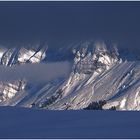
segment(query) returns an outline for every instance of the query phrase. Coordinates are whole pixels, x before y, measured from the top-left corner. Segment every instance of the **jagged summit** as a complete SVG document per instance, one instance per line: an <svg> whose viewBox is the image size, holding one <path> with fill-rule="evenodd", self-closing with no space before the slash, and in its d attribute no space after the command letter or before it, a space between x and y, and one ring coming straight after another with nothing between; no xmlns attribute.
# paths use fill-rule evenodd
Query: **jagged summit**
<svg viewBox="0 0 140 140"><path fill-rule="evenodd" d="M47 51L46 45L45 47L41 44L37 47L39 48L33 49L27 49L22 47L21 49L21 47L17 48L6 49L1 51L0 54L1 54L0 57L0 61L1 65L10 66L17 64L28 63L38 63L44 59L46 54L46 49Z"/></svg>
<svg viewBox="0 0 140 140"><path fill-rule="evenodd" d="M86 73L91 73L98 69L106 70L107 69L113 64L119 61L121 62L121 58L119 58L119 54L117 48L115 47L107 47L104 42L100 43L101 42L95 42L97 43L93 44L93 45L92 49L90 44L90 47L88 47L88 43L84 44L85 45L81 47L80 50L73 49L73 51L71 51L75 54L74 63L74 71Z"/></svg>

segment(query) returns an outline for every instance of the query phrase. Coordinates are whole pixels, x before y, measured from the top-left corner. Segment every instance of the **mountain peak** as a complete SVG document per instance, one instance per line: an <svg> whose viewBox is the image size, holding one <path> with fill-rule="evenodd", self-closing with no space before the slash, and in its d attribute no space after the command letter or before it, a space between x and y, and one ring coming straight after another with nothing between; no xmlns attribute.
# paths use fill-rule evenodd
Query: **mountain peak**
<svg viewBox="0 0 140 140"><path fill-rule="evenodd" d="M27 49L23 47L15 48L8 49L2 50L1 49L0 55L0 59L1 65L8 66L17 65L15 64L30 63L38 63L42 61L45 57L46 56L46 52L47 48L43 46L40 45L38 48L34 49Z"/></svg>
<svg viewBox="0 0 140 140"><path fill-rule="evenodd" d="M94 70L98 69L99 68L104 69L104 70L109 68L110 66L119 61L120 61L118 50L115 46L109 47L106 46L104 42L97 42L93 44L87 43L86 42L84 47L84 45L80 45L83 46L79 49L73 49L73 53L75 54L74 63L74 70L76 71L85 73L94 72Z"/></svg>

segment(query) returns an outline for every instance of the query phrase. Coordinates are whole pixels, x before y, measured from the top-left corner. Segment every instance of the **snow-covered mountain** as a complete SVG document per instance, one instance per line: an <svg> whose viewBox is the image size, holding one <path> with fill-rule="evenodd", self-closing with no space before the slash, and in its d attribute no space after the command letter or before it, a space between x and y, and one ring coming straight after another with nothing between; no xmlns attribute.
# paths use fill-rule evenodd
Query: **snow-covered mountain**
<svg viewBox="0 0 140 140"><path fill-rule="evenodd" d="M45 58L46 54L47 46L46 48L45 44L41 44L35 49L29 49L18 47L20 48L10 48L12 49L2 48L0 50L0 64L4 66L11 67L14 65L19 65L27 63L39 63ZM17 93L24 90L28 82L26 79L17 79L16 81L10 82L5 82L1 81L0 84L0 103L3 104L3 102L8 101L14 97Z"/></svg>
<svg viewBox="0 0 140 140"><path fill-rule="evenodd" d="M17 49L18 48L6 49L1 49L0 55L1 65L4 65L8 67L12 67L14 65L18 65L28 63L37 63L51 61L58 60L62 60L64 57L73 62L72 70L68 77L64 79L56 79L52 81L42 84L38 84L38 86L34 86L28 87L28 81L25 79L18 79L14 83L2 82L1 81L0 88L1 93L0 98L0 104L5 105L29 107L34 107L48 109L52 110L81 109L86 108L90 103L102 100L106 100L107 103L103 106L104 109L108 109L114 106L119 110L140 110L140 61L135 60L131 61L123 58L126 56L120 56L118 50L116 46L108 46L103 42L86 41L84 42L76 42L72 43L67 46L65 44L61 47L59 49L55 49L55 55L52 50L47 49L47 45L39 45L36 50L32 49L27 49L23 48Z"/></svg>

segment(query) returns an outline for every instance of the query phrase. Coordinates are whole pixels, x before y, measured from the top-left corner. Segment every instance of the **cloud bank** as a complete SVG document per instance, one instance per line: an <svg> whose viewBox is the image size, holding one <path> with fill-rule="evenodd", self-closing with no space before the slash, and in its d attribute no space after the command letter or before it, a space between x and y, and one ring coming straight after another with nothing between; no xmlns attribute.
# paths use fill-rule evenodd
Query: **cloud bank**
<svg viewBox="0 0 140 140"><path fill-rule="evenodd" d="M21 79L26 79L30 81L31 82L45 82L53 80L57 78L66 77L70 72L71 68L71 64L69 62L65 61L66 62L47 63L35 64L28 64L16 66L8 67L4 66L0 66L0 81L6 82L7 81L13 81Z"/></svg>

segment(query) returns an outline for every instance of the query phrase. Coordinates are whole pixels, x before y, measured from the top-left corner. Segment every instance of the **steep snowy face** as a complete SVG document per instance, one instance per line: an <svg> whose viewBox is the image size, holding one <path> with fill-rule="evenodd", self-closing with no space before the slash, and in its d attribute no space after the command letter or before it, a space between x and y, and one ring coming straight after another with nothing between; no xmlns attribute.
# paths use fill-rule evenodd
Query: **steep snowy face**
<svg viewBox="0 0 140 140"><path fill-rule="evenodd" d="M15 96L17 92L24 90L24 89L26 85L26 81L22 80L18 80L16 81L15 81L11 83L5 82L1 82L0 85L0 94L1 92L0 97L0 102L3 102L14 97Z"/></svg>
<svg viewBox="0 0 140 140"><path fill-rule="evenodd" d="M111 65L112 65L118 61L118 60L121 61L118 56L119 56L117 49L118 48L113 47L107 48L105 44L106 43L102 43L98 42L98 43L93 44L93 48L90 50L89 50L88 43L84 44L86 45L81 45L85 47L83 47L79 50L74 49L73 52L74 54L75 52L74 65L74 70L78 72L79 73L93 73L95 71L103 71L109 69ZM91 47L91 44L90 45Z"/></svg>
<svg viewBox="0 0 140 140"><path fill-rule="evenodd" d="M73 52L69 55L73 61L73 65L71 73L67 77L66 79L56 79L47 83L42 85L38 85L27 89L28 81L22 79L18 79L13 82L0 82L0 105L13 105L25 107L34 107L48 109L53 110L82 109L87 107L90 103L102 100L104 100L107 102L103 105L103 109L108 109L115 106L119 110L140 110L140 61L129 61L125 59L122 60L115 46L106 46L106 44L102 42L95 42L87 41L83 43L77 43L65 49L65 47L60 49L64 54L66 51L66 54L71 53L70 50ZM0 49L0 56L1 64L7 66L11 67L16 64L20 65L26 63L39 63L45 59L46 61L46 51L47 47L41 46L36 49L27 49L23 48L17 49ZM49 52L49 59L53 59L54 55L50 56L52 52ZM56 60L61 54L57 55L57 49L56 52Z"/></svg>
<svg viewBox="0 0 140 140"><path fill-rule="evenodd" d="M98 77L102 75L107 72L115 66L121 63L122 61L118 53L117 48L113 47L108 47L103 43L96 43L92 44L87 42L83 43L80 48L75 48L71 51L73 52L75 56L74 60L73 69L67 80L61 85L60 85L58 89L50 95L46 96L46 99L43 99L44 104L42 102L38 105L50 109L81 109L88 106L89 103L92 102L92 98L94 93L94 83Z"/></svg>
<svg viewBox="0 0 140 140"><path fill-rule="evenodd" d="M139 68L140 70L140 65L139 61L129 61L125 60L123 61L120 57L116 47L109 47L102 43L98 43L92 44L87 42L78 48L75 48L71 51L75 54L74 61L73 70L66 81L50 94L48 94L43 98L42 102L37 102L37 106L49 109L61 110L70 109L82 109L88 106L90 103L102 100L106 100L106 104L102 107L105 109L109 109L115 106L119 110L140 110L140 100L139 102L140 96L140 75Z"/></svg>
<svg viewBox="0 0 140 140"><path fill-rule="evenodd" d="M108 75L108 79L114 80L112 81L114 82L108 85L109 86L113 85L112 86L114 87L112 97L111 95L109 99L108 97L108 102L104 106L105 109L110 107L111 106L117 106L115 107L119 110L140 110L140 74L140 62L138 61L136 61L128 62L127 61L123 63L113 71L112 72L111 74L113 75L112 79L110 73ZM116 73L117 72L119 73Z"/></svg>
<svg viewBox="0 0 140 140"><path fill-rule="evenodd" d="M18 62L21 63L31 62L32 63L38 63L45 58L46 54L45 56L45 50L41 50L36 52L37 51L32 50L28 50L24 48L22 48L19 52Z"/></svg>
<svg viewBox="0 0 140 140"><path fill-rule="evenodd" d="M39 63L45 58L46 54L47 47L45 45L45 47L40 45L36 50L23 48L19 48L5 49L0 49L0 61L1 65L9 67L12 67L14 65L20 65L26 63ZM10 82L0 82L0 102L3 102L8 100L12 98L19 92L24 91L25 88L28 82L29 81L27 81L23 79L17 79L16 81Z"/></svg>
<svg viewBox="0 0 140 140"><path fill-rule="evenodd" d="M5 50L5 52L0 52L1 56L0 57L1 65L10 66L18 64L27 63L38 63L44 59L46 54L46 48L41 48L43 47L39 48L38 48L35 50L32 49L32 50L24 48L14 48Z"/></svg>

